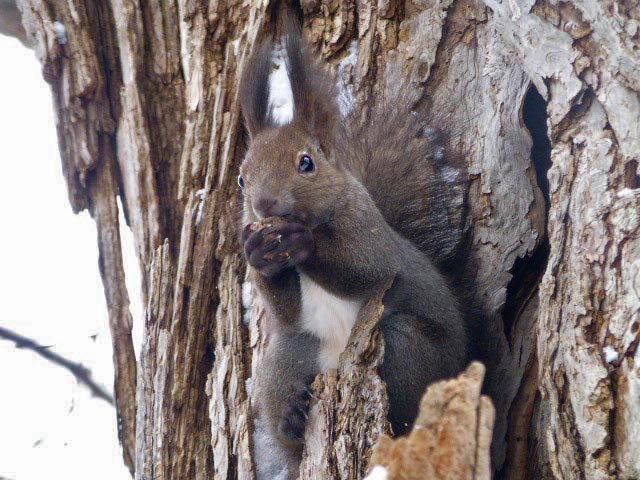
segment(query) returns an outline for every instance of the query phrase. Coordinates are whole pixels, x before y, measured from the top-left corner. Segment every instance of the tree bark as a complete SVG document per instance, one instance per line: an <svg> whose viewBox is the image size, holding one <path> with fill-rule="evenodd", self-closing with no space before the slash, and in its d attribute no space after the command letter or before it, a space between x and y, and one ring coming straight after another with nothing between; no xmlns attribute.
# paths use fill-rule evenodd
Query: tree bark
<svg viewBox="0 0 640 480"><path fill-rule="evenodd" d="M488 313L502 320L495 342L509 348L500 365L504 400L496 406L495 432L509 441L494 444L494 457L507 478L636 478L640 476L640 359L638 354L640 297L640 42L640 8L634 2L530 0L427 0L365 2L301 1L306 35L360 104L400 84L417 91L445 121L452 141L463 154L472 178L466 197L469 212L460 238L469 254L468 271L476 279L476 296ZM125 462L138 479L252 478L250 383L266 339L259 332L265 313L256 297L250 321L243 323L243 265L235 233L240 207L235 175L245 147L237 94L239 77L254 45L275 30L274 1L252 2L34 0L20 0L23 20L53 93L62 162L73 211L89 209L97 225L101 273L107 299L116 366L115 395ZM315 381L318 398L309 427L303 472L325 478L362 478L375 439L386 430L384 391L375 372L382 352L372 303L337 370ZM117 196L133 233L142 273L146 309L144 346L137 366L131 339L131 319L120 246ZM443 390L437 385L427 394L422 415L455 415L442 410ZM467 414L484 408L475 382L469 384ZM411 450L425 458L440 445ZM490 423L484 413L470 419L475 426ZM486 448L481 455L460 456L483 465ZM467 454L471 445L460 437L457 447ZM410 478L389 467L395 478Z"/></svg>
<svg viewBox="0 0 640 480"><path fill-rule="evenodd" d="M26 46L29 46L27 35L22 24L20 12L16 4L15 0L0 0L0 34L11 36L16 38Z"/></svg>

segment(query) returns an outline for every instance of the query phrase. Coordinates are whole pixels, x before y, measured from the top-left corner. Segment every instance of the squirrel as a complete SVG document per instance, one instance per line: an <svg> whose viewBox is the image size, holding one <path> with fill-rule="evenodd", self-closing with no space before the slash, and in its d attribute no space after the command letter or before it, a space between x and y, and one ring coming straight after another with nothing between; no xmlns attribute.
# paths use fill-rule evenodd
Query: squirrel
<svg viewBox="0 0 640 480"><path fill-rule="evenodd" d="M237 178L243 193L242 245L249 268L249 278L267 307L269 336L264 357L253 382L252 402L256 416L254 441L258 478L297 478L311 393L310 385L317 374L336 367L361 305L393 280L383 299L384 311L379 325L386 344L381 374L387 386L390 407L388 418L396 436L410 430L427 384L459 374L467 364L472 349L460 302L439 268L453 249L453 227L448 224L446 211L455 203L455 188L442 172L447 160L434 129L426 129L406 99L371 108L367 120L357 111L343 118L340 111L336 84L311 54L299 28L290 25L283 39L283 55L293 100L293 118L283 125L275 120L268 100L274 43L266 40L255 52L242 73L239 99L250 141Z"/></svg>

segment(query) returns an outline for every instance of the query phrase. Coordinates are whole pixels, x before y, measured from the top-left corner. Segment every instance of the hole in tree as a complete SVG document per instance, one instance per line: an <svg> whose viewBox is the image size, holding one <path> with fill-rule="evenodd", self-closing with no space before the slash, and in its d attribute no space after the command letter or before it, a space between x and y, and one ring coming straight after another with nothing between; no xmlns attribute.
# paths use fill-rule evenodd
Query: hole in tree
<svg viewBox="0 0 640 480"><path fill-rule="evenodd" d="M543 195L545 204L545 228L550 204L549 189L549 183L547 173L551 165L551 143L547 133L547 106L544 99L532 84L524 98L521 115L522 119L532 138L531 158L536 174L537 183ZM507 288L507 294L503 315L505 334L509 337L520 310L524 305L539 282L546 267L549 253L549 245L546 232L539 232L545 236L544 241L530 255L516 259L512 271L513 276Z"/></svg>
<svg viewBox="0 0 640 480"><path fill-rule="evenodd" d="M550 206L549 185L547 174L551 164L551 143L547 133L547 106L544 99L532 84L524 98L521 113L521 118L532 138L531 157L531 162L536 174L537 183L544 198L545 214L545 231L540 233L544 238L542 242L530 255L515 260L511 273L513 277L507 287L506 301L503 311L503 316L505 335L512 341L513 331L521 313L531 297L536 293L540 280L546 268L550 250L549 243L546 233L546 223ZM511 442L517 441L518 435L524 435L524 432L518 432L510 411L509 416L510 432L507 439ZM502 470L497 472L494 478L502 480L509 468L514 468L514 464L507 458ZM507 455L516 454L516 450L508 448ZM528 373L520 380L527 382ZM518 402L519 392L514 401ZM531 448L531 442L526 451Z"/></svg>
<svg viewBox="0 0 640 480"><path fill-rule="evenodd" d="M547 131L547 106L546 102L535 87L531 85L524 99L522 111L522 118L532 138L533 144L531 150L531 156L532 162L535 168L537 181L545 200L546 211L548 212L550 203L549 194L549 183L547 175L548 171L551 166L551 143Z"/></svg>

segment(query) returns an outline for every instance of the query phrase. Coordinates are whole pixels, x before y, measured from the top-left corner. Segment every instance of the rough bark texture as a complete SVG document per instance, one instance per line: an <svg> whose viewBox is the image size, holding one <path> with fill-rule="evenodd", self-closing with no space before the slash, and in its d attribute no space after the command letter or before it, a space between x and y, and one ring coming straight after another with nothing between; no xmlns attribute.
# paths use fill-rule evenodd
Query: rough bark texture
<svg viewBox="0 0 640 480"><path fill-rule="evenodd" d="M301 1L306 33L359 103L399 84L421 91L465 159L472 178L467 197L468 266L477 282L476 297L489 313L505 319L499 340L512 351L502 361L504 401L495 406L498 437L508 429L505 417L509 403L507 478L640 478L640 355L639 343L640 272L640 7L632 1L478 0L392 0L373 2ZM239 206L235 177L244 146L236 88L242 68L255 42L274 31L274 1L114 0L20 0L24 22L53 93L63 168L73 211L89 208L97 224L101 272L108 304L116 367L115 390L125 461L138 478L251 478L254 470L251 453L250 379L265 340L258 327L264 314L257 298L252 320L244 325L241 296L244 273L234 230ZM338 372L315 382L319 398L311 425L304 468L335 479L361 476L372 442L383 429L384 399L373 371L381 355L375 333L368 339L358 333ZM120 245L117 196L133 233L143 276L143 293L147 308L143 351L136 369ZM435 389L423 415L437 411L444 397ZM350 384L376 387L366 398ZM484 408L475 388L469 409ZM527 104L548 112L537 119ZM490 423L481 412L474 425ZM362 418L361 412L376 412L375 419ZM362 359L352 366L346 358Z"/></svg>
<svg viewBox="0 0 640 480"><path fill-rule="evenodd" d="M638 23L640 10L633 2L575 2L571 4L560 2L522 2L510 5L487 1L493 13L496 36L524 68L548 102L553 165L549 173L550 206L548 226L551 252L540 292L537 350L541 393L533 422L536 433L532 472L548 478L637 478L640 474L640 438L637 428L640 409L638 398L640 367L637 354L640 301L638 288L640 183L639 178L640 127Z"/></svg>

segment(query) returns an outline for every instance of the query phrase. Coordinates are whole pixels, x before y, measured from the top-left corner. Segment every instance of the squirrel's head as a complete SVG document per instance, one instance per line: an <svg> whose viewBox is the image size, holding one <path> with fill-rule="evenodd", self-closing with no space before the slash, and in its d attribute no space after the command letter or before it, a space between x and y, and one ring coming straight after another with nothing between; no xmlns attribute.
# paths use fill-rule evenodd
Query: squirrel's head
<svg viewBox="0 0 640 480"><path fill-rule="evenodd" d="M270 100L270 78L273 68L273 45L268 41L255 52L244 71L240 87L241 105L250 140L247 152L240 168L238 182L244 193L246 220L253 221L272 216L291 216L313 228L328 221L335 209L336 203L345 181L344 173L336 164L334 156L335 132L340 122L336 88L331 80L308 55L306 46L299 31L291 31L285 36L283 56L290 87L293 115L285 124L276 120Z"/></svg>

